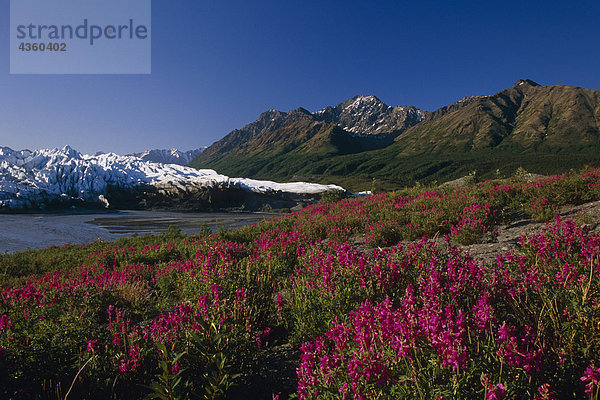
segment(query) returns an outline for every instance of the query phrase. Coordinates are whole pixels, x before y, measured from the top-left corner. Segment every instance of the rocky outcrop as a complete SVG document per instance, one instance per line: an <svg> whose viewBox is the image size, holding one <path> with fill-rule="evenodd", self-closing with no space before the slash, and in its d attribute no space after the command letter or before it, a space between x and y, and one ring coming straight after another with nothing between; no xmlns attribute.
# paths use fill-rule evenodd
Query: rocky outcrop
<svg viewBox="0 0 600 400"><path fill-rule="evenodd" d="M288 193L280 191L274 191L266 193L259 193L225 185L207 186L192 184L184 186L164 184L159 186L145 188L135 200L137 204L134 208L147 209L155 209L190 212L220 211L279 212L288 212L295 207L306 205L320 200L320 194L314 194ZM115 208L123 208L118 201L114 203Z"/></svg>

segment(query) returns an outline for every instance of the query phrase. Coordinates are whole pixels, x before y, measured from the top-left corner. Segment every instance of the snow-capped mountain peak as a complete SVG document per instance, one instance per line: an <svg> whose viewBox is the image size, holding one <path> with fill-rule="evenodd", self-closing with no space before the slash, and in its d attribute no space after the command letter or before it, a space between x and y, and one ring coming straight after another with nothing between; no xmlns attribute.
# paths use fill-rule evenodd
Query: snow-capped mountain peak
<svg viewBox="0 0 600 400"><path fill-rule="evenodd" d="M375 96L371 95L366 96L362 95L357 95L346 101L341 103L334 107L327 107L312 114L313 115L328 122L332 122L337 124L345 130L356 135L373 135L402 131L424 119L424 113L415 107L411 106L400 106L392 107L387 105Z"/></svg>
<svg viewBox="0 0 600 400"><path fill-rule="evenodd" d="M170 164L185 165L198 156L206 149L206 146L200 148L183 152L175 148L168 149L161 149L145 150L144 152L131 154L144 160L157 163Z"/></svg>
<svg viewBox="0 0 600 400"><path fill-rule="evenodd" d="M384 105L388 108L391 108L385 104L375 96L371 95L367 96L359 95L354 97L349 101L344 103L348 104L344 108L345 110L368 111L368 109L374 106Z"/></svg>

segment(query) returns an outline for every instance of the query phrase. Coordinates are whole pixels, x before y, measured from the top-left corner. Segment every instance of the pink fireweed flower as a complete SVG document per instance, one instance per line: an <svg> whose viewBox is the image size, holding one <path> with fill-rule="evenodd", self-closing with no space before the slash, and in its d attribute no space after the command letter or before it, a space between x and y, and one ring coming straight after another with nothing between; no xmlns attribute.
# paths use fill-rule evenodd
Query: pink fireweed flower
<svg viewBox="0 0 600 400"><path fill-rule="evenodd" d="M500 383L494 386L490 386L486 394L486 400L499 400L504 399L505 395L505 389L504 384Z"/></svg>
<svg viewBox="0 0 600 400"><path fill-rule="evenodd" d="M511 339L511 328L505 324L504 324L499 328L498 329L498 342L502 342Z"/></svg>
<svg viewBox="0 0 600 400"><path fill-rule="evenodd" d="M126 373L128 369L127 368L127 364L125 360L120 360L118 367L117 367L120 372L122 373Z"/></svg>
<svg viewBox="0 0 600 400"><path fill-rule="evenodd" d="M0 316L0 330L9 329L13 326L13 324L11 318L6 314L2 314L4 315Z"/></svg>
<svg viewBox="0 0 600 400"><path fill-rule="evenodd" d="M243 302L246 300L247 296L247 289L245 288L238 288L236 291L236 304L237 304L241 307L243 307Z"/></svg>
<svg viewBox="0 0 600 400"><path fill-rule="evenodd" d="M541 349L535 349L535 334L532 328L528 326L524 327L521 334L517 335L514 327L503 325L498 330L497 342L501 345L499 349L496 353L498 356L502 357L507 361L509 365L517 365L521 367L529 373L540 369L541 361Z"/></svg>
<svg viewBox="0 0 600 400"><path fill-rule="evenodd" d="M495 322L494 309L490 304L489 291L483 291L482 295L473 308L474 314L474 319L476 324L480 331L483 331L490 328L490 324Z"/></svg>
<svg viewBox="0 0 600 400"><path fill-rule="evenodd" d="M600 367L595 367L594 364L589 365L580 379L586 383L586 388L585 392L588 396L592 396L593 392L600 392Z"/></svg>
<svg viewBox="0 0 600 400"><path fill-rule="evenodd" d="M480 380L481 383L484 388L488 388L490 385L490 381L489 377L486 374L482 374Z"/></svg>
<svg viewBox="0 0 600 400"><path fill-rule="evenodd" d="M280 316L281 319L281 316L283 311L284 301L283 295L279 292L277 294L276 301L276 305L279 317Z"/></svg>
<svg viewBox="0 0 600 400"><path fill-rule="evenodd" d="M485 399L488 400L499 400L505 398L505 386L501 383L494 385L491 383L489 378L486 374L482 374L480 381L482 385L486 390L486 394Z"/></svg>
<svg viewBox="0 0 600 400"><path fill-rule="evenodd" d="M120 346L123 344L122 337L121 333L119 332L115 332L113 335L113 344L116 346Z"/></svg>
<svg viewBox="0 0 600 400"><path fill-rule="evenodd" d="M92 352L96 350L96 345L98 341L97 339L92 339L94 340L89 340L85 343L87 343L87 346L86 351L88 352Z"/></svg>
<svg viewBox="0 0 600 400"><path fill-rule="evenodd" d="M113 323L112 319L113 317L114 307L113 305L109 305L107 308L107 312L109 320L109 329L112 329L113 327Z"/></svg>
<svg viewBox="0 0 600 400"><path fill-rule="evenodd" d="M176 374L180 369L178 362L175 362L173 365L172 369L171 370L171 374Z"/></svg>
<svg viewBox="0 0 600 400"><path fill-rule="evenodd" d="M554 393L553 392L550 388L550 385L547 383L541 385L538 389L538 391L539 395L534 396L534 400L557 400Z"/></svg>
<svg viewBox="0 0 600 400"><path fill-rule="evenodd" d="M255 338L258 348L259 351L261 351L263 340L270 334L271 330L270 326L264 329L265 330L261 333L257 333Z"/></svg>

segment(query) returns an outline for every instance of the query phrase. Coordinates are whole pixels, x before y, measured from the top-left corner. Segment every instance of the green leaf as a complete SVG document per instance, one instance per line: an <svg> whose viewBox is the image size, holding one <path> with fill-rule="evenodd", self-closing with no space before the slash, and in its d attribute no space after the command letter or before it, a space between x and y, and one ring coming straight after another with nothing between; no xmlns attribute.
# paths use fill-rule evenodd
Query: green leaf
<svg viewBox="0 0 600 400"><path fill-rule="evenodd" d="M173 364L177 362L181 357L187 353L187 352L183 351L185 352L180 353L176 355L172 362Z"/></svg>

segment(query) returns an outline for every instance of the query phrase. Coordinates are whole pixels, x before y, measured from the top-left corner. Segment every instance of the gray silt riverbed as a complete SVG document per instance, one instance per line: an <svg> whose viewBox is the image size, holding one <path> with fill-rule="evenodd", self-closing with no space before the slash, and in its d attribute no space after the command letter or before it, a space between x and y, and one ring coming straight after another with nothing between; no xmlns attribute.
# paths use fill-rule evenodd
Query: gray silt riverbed
<svg viewBox="0 0 600 400"><path fill-rule="evenodd" d="M185 213L146 211L118 211L109 213L61 214L24 214L0 215L0 253L43 248L53 245L60 246L68 243L75 244L84 244L100 239L107 241L134 234L156 233L167 230L169 226L175 226L183 232L189 234L198 233L206 224L214 231L223 228L230 228L259 222L272 216L271 214L253 213Z"/></svg>

